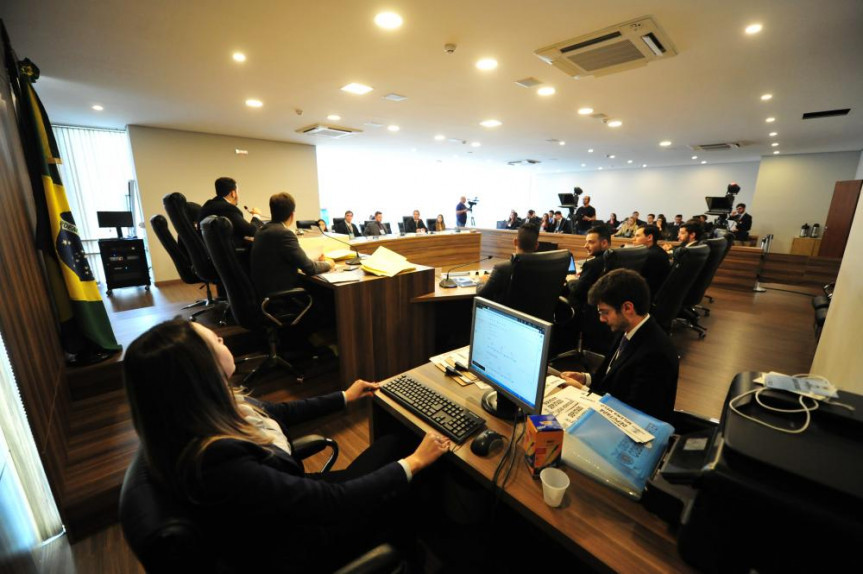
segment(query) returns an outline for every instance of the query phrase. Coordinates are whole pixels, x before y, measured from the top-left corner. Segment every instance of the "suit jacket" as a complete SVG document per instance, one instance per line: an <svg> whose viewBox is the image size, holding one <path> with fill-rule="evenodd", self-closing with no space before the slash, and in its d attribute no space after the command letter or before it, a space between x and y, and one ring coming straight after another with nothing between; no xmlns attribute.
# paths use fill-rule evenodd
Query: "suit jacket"
<svg viewBox="0 0 863 574"><path fill-rule="evenodd" d="M377 236L384 235L387 233L383 222L379 223L376 221L370 221L365 225L364 232L364 236Z"/></svg>
<svg viewBox="0 0 863 574"><path fill-rule="evenodd" d="M552 222L551 228L551 232L555 233L559 233L572 234L572 229L571 222L567 218L563 218L558 222Z"/></svg>
<svg viewBox="0 0 863 574"><path fill-rule="evenodd" d="M668 253L663 249L657 245L652 245L647 252L647 258L641 273L650 288L651 298L653 298L667 277L670 270L670 258Z"/></svg>
<svg viewBox="0 0 863 574"><path fill-rule="evenodd" d="M333 225L333 232L342 234L349 235L348 225L350 226L354 237L359 237L360 233L358 228L355 224L351 223L349 224L345 221L341 221Z"/></svg>
<svg viewBox="0 0 863 574"><path fill-rule="evenodd" d="M745 212L741 215L736 214L727 218L737 222L736 229L738 231L747 231L751 230L752 222L752 216Z"/></svg>
<svg viewBox="0 0 863 574"><path fill-rule="evenodd" d="M235 245L242 247L249 245L244 238L248 236L255 236L258 230L258 226L245 220L242 211L236 206L230 203L226 199L217 196L205 202L200 210L199 217L199 222L211 215L222 216L230 220L233 230Z"/></svg>
<svg viewBox="0 0 863 574"><path fill-rule="evenodd" d="M523 221L522 219L518 218L514 220L507 219L506 222L506 229L515 230L516 230L522 225Z"/></svg>
<svg viewBox="0 0 863 574"><path fill-rule="evenodd" d="M411 219L405 222L405 233L414 233L421 229L427 230L426 226L422 219L416 220Z"/></svg>
<svg viewBox="0 0 863 574"><path fill-rule="evenodd" d="M204 527L207 538L226 560L240 571L307 571L320 569L324 556L339 550L331 532L371 512L389 496L407 489L407 478L403 469L396 461L358 478L337 483L324 480L318 475L306 475L301 461L277 448L264 448L245 441L227 439L218 441L208 448L202 459L199 478L193 480L190 488L198 523ZM344 409L344 400L340 392L314 398L280 404L260 404L288 436L288 426Z"/></svg>
<svg viewBox="0 0 863 574"><path fill-rule="evenodd" d="M487 281L477 289L476 295L499 303L503 302L508 289L512 273L512 263L509 261L495 266Z"/></svg>
<svg viewBox="0 0 863 574"><path fill-rule="evenodd" d="M616 335L605 359L592 379L591 391L601 394L609 393L627 404L659 419L670 422L675 403L679 368L679 361L677 353L669 337L652 318L648 318L630 340L625 350L612 364L611 361L617 349L623 334Z"/></svg>
<svg viewBox="0 0 863 574"><path fill-rule="evenodd" d="M568 299L571 305L576 308L583 306L587 303L587 295L590 289L593 285L602 275L604 271L604 260L603 256L604 252L599 252L593 257L586 260L582 266L582 270L578 279L571 281L567 284L568 295Z"/></svg>
<svg viewBox="0 0 863 574"><path fill-rule="evenodd" d="M257 234L253 243L251 255L251 278L260 299L270 294L296 287L298 280L298 269L303 271L306 275L314 275L329 270L329 263L322 261L312 261L301 248L295 234L280 223L270 221Z"/></svg>

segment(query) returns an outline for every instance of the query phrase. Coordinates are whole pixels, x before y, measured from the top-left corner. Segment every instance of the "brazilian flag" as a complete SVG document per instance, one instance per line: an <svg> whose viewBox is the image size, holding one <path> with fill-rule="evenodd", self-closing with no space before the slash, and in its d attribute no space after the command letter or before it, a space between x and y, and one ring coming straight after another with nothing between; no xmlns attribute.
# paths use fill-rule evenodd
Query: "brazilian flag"
<svg viewBox="0 0 863 574"><path fill-rule="evenodd" d="M61 161L46 112L33 86L39 75L39 69L27 59L17 63L17 90L19 123L31 178L37 217L36 230L37 247L41 252L49 289L60 328L61 341L69 363L80 364L98 362L121 349L116 340L92 271L87 260L57 167Z"/></svg>

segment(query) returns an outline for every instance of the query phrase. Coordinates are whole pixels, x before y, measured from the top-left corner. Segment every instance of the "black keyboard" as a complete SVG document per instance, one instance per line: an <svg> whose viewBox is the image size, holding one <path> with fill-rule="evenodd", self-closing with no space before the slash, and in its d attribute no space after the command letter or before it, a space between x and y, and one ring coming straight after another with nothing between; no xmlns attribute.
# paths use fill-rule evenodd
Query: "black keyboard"
<svg viewBox="0 0 863 574"><path fill-rule="evenodd" d="M472 412L463 408L420 382L406 375L401 375L384 384L381 389L385 394L412 412L424 421L458 444L462 444L470 435L484 426L485 420Z"/></svg>

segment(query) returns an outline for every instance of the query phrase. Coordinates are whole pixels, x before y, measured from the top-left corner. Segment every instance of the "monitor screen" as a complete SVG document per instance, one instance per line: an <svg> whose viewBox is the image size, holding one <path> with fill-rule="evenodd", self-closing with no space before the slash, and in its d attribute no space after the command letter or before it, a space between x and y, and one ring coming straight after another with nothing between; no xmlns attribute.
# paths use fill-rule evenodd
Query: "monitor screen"
<svg viewBox="0 0 863 574"><path fill-rule="evenodd" d="M558 194L560 206L565 207L573 206L573 207L577 206L575 195L571 193L560 193Z"/></svg>
<svg viewBox="0 0 863 574"><path fill-rule="evenodd" d="M99 228L128 228L134 226L132 214L130 211L97 211L97 220Z"/></svg>
<svg viewBox="0 0 863 574"><path fill-rule="evenodd" d="M716 197L705 197L708 210L711 211L727 212L731 211L732 207L733 198L726 196L718 196Z"/></svg>
<svg viewBox="0 0 863 574"><path fill-rule="evenodd" d="M507 418L515 416L517 406L526 413L534 414L541 412L543 399L552 324L477 296L474 301L469 364L469 370L497 391L497 397L483 397L483 407L493 414Z"/></svg>

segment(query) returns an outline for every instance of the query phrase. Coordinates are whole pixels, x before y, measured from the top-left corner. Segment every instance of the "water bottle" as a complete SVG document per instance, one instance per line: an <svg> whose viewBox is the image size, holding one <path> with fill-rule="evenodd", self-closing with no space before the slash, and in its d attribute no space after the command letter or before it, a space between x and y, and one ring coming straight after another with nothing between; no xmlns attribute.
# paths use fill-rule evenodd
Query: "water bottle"
<svg viewBox="0 0 863 574"><path fill-rule="evenodd" d="M809 236L809 230L810 228L807 222L801 228L799 237L804 238Z"/></svg>
<svg viewBox="0 0 863 574"><path fill-rule="evenodd" d="M816 223L812 225L810 237L814 238L818 238L820 235L820 224Z"/></svg>

